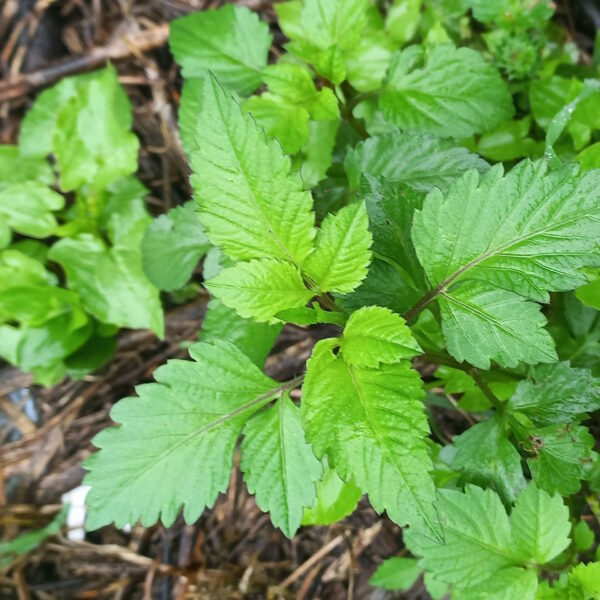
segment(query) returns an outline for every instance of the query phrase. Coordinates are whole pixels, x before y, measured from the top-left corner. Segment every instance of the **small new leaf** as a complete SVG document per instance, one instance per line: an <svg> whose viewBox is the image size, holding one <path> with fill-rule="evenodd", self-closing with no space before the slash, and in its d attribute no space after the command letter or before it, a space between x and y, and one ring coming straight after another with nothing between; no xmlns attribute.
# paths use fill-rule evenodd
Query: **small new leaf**
<svg viewBox="0 0 600 600"><path fill-rule="evenodd" d="M347 293L355 289L366 276L371 257L370 247L372 242L367 213L364 203L357 202L340 209L337 213L328 215L323 222L317 235L314 252L308 257L303 268L307 274L315 283L322 292L330 292Z"/></svg>
<svg viewBox="0 0 600 600"><path fill-rule="evenodd" d="M403 318L399 315L386 308L372 306L360 309L352 313L345 327L340 347L344 358L348 363L360 367L376 367L381 363L388 364L399 363L403 359L410 358L420 353L422 349L413 337Z"/></svg>
<svg viewBox="0 0 600 600"><path fill-rule="evenodd" d="M288 262L272 259L264 259L237 264L224 270L205 284L208 290L227 306L234 309L240 316L261 321L273 321L276 314L286 309L304 306L315 294L305 287L299 270Z"/></svg>

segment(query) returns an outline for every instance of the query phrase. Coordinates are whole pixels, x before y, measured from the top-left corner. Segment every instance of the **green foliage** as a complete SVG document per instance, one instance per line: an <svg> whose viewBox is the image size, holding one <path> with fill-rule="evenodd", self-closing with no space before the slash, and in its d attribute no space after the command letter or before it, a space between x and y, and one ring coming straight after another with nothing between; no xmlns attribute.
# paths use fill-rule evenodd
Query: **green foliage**
<svg viewBox="0 0 600 600"><path fill-rule="evenodd" d="M429 53L419 46L413 46L394 56L388 72L388 82L381 95L380 104L384 117L405 130L458 138L486 131L511 117L514 111L509 92L496 70L486 62L480 54L471 49L442 45L433 47Z"/></svg>
<svg viewBox="0 0 600 600"><path fill-rule="evenodd" d="M385 562L371 580L375 586L408 590L420 575L432 598L483 599L598 598L598 563L590 562L596 550L600 463L594 437L600 401L600 157L600 119L597 65L580 64L546 0L450 1L291 0L275 5L286 52L272 52L270 27L248 9L231 4L178 19L171 26L171 48L185 78L179 115L182 146L191 167L194 200L152 220L143 201L146 191L135 178L137 142L131 131L131 106L112 69L65 80L41 94L24 121L18 145L0 148L0 355L48 383L98 367L114 349L117 327L145 327L163 335L160 289L182 298L203 286L211 296L199 342L190 348L191 360L169 362L110 413L116 424L94 438L99 451L86 462L90 530L114 522L172 525L181 509L186 522L195 521L227 488L236 453L246 486L277 528L291 538L302 525L333 523L348 516L364 494L375 510L400 525L411 554ZM285 382L273 381L269 353L285 325L319 328L304 374Z"/></svg>
<svg viewBox="0 0 600 600"><path fill-rule="evenodd" d="M111 66L98 72L65 79L39 95L23 122L17 146L0 146L0 303L1 357L33 373L36 382L50 386L68 375L76 379L103 365L116 349L115 334L106 325L133 328L149 328L163 336L163 313L158 291L142 271L141 238L150 220L143 199L148 191L132 175L137 169L138 139L131 132L133 109ZM26 238L37 238L45 241L36 245ZM53 156L53 168L47 158Z"/></svg>

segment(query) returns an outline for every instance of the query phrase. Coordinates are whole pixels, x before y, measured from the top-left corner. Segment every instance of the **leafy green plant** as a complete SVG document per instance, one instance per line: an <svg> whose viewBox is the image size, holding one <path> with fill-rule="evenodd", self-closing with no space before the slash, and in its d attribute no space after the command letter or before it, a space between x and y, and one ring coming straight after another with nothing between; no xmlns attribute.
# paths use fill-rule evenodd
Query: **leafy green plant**
<svg viewBox="0 0 600 600"><path fill-rule="evenodd" d="M388 1L383 12L368 0L294 0L276 6L288 53L269 66L270 30L249 10L230 5L184 18L171 25L171 47L185 78L180 115L181 139L190 163L199 224L193 220L189 204L154 222L143 241L148 256L164 243L164 260L152 260L157 284L172 290L184 284L200 255L212 244L204 263L205 286L212 296L200 342L190 348L191 361L174 360L156 370L154 383L138 386L137 397L121 400L110 414L117 424L94 438L99 451L87 461L88 528L135 522L172 524L180 512L191 523L226 489L237 447L246 486L282 533L292 537L300 525L342 519L364 493L374 509L405 528L405 543L415 558L392 559L373 577L373 584L406 590L422 572L431 596L461 598L598 598L597 523L586 532L581 517L599 518L600 464L586 420L600 405L598 326L600 250L600 173L594 152L599 97L596 66L583 68L553 21L549 2ZM331 336L316 343L304 375L280 383L263 374L264 359L284 323L330 325ZM436 421L438 405L452 412L460 434L449 440Z"/></svg>
<svg viewBox="0 0 600 600"><path fill-rule="evenodd" d="M131 131L132 117L131 105L112 67L96 73L65 79L39 96L23 121L18 146L0 146L0 322L0 357L34 374L35 382L50 385L66 376L78 377L101 366L113 353L116 347L115 335L120 327L150 328L159 336L163 335L163 313L158 290L143 272L141 241L150 219L143 200L148 190L132 175L137 169L138 140Z"/></svg>

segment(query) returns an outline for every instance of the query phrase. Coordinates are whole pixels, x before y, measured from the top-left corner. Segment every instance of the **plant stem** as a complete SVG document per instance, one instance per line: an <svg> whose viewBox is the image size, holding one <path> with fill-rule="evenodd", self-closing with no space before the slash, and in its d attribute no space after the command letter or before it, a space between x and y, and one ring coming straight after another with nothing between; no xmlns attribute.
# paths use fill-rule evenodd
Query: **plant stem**
<svg viewBox="0 0 600 600"><path fill-rule="evenodd" d="M503 402L496 396L483 379L478 369L472 366L468 371L474 379L476 384L490 401L493 407L500 413L504 413L505 406Z"/></svg>

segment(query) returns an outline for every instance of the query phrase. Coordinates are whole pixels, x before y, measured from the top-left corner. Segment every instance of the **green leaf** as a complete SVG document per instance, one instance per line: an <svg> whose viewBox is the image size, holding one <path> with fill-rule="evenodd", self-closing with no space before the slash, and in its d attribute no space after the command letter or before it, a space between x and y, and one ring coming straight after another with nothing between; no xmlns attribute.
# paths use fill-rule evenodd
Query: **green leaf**
<svg viewBox="0 0 600 600"><path fill-rule="evenodd" d="M445 137L463 138L475 133L486 132L512 117L514 110L509 90L494 67L488 64L478 52L468 48L456 48L451 45L439 45L432 48L425 59L423 47L413 46L399 53L393 58L389 71L387 85L380 97L380 106L386 119L406 130L439 135ZM415 68L418 63L424 65L419 68Z"/></svg>
<svg viewBox="0 0 600 600"><path fill-rule="evenodd" d="M582 171L600 168L600 142L593 144L586 148L575 157L579 163Z"/></svg>
<svg viewBox="0 0 600 600"><path fill-rule="evenodd" d="M580 552L584 552L591 549L595 541L595 534L585 520L580 520L573 528L573 539L576 549Z"/></svg>
<svg viewBox="0 0 600 600"><path fill-rule="evenodd" d="M22 184L26 182L37 182L41 184L52 185L55 179L52 169L46 160L39 157L22 156L20 152L22 148L12 145L0 145L0 191L9 186L16 184Z"/></svg>
<svg viewBox="0 0 600 600"><path fill-rule="evenodd" d="M303 192L300 176L290 174L290 160L283 155L280 145L275 141L268 141L249 115L242 115L239 107L212 77L204 81L194 141L195 149L191 155L195 196L200 208L200 219L211 242L218 246L231 258L238 260L267 257L285 259L300 265L312 249L314 216L311 210L312 200L309 192Z"/></svg>
<svg viewBox="0 0 600 600"><path fill-rule="evenodd" d="M382 177L391 182L401 183L417 191L428 192L437 187L445 191L451 182L470 169L476 169L483 172L488 169L488 164L482 159L465 148L457 146L451 141L426 134L417 134L406 132L395 131L379 136L373 136L360 143L347 154L344 165L349 181L350 188L358 188L362 174L377 177Z"/></svg>
<svg viewBox="0 0 600 600"><path fill-rule="evenodd" d="M467 589L459 587L453 587L453 594L462 600L512 600L516 598L520 600L535 600L538 583L538 578L535 572L516 567L508 567L497 572L480 584Z"/></svg>
<svg viewBox="0 0 600 600"><path fill-rule="evenodd" d="M56 283L56 277L51 273L47 271L42 263L22 252L13 248L9 248L0 252L0 293L6 289L12 287L16 287L51 284L52 285Z"/></svg>
<svg viewBox="0 0 600 600"><path fill-rule="evenodd" d="M581 481L585 476L586 466L592 459L591 451L594 445L594 439L586 427L575 425L565 425L555 424L531 431L525 448L533 454L527 461L533 479L538 487L552 494L557 493L563 496L568 496L579 491L581 485Z"/></svg>
<svg viewBox="0 0 600 600"><path fill-rule="evenodd" d="M66 238L54 244L48 256L61 265L67 274L68 286L80 295L83 306L101 321L123 327L136 328L151 328L160 338L164 333L164 319L158 289L153 286L144 275L139 244L121 245L109 248L99 239L87 234L74 238Z"/></svg>
<svg viewBox="0 0 600 600"><path fill-rule="evenodd" d="M385 76L396 46L392 40L382 31L364 31L357 45L345 51L344 55L347 81L356 89L361 92L374 91L380 87Z"/></svg>
<svg viewBox="0 0 600 600"><path fill-rule="evenodd" d="M404 45L412 39L416 33L421 17L421 8L422 0L394 0L388 11L385 21L385 29L389 36L400 45Z"/></svg>
<svg viewBox="0 0 600 600"><path fill-rule="evenodd" d="M600 81L590 79L584 81L582 89L574 99L565 106L553 117L548 126L547 131L544 155L552 167L559 167L562 163L554 149L554 145L568 125L573 121L573 125L576 129L571 132L573 136L577 150L589 142L591 134L590 128L585 123L581 130L576 122L573 118L577 107L581 104L585 107L585 101L595 95L598 100L597 92L600 91ZM594 106L594 118L597 112Z"/></svg>
<svg viewBox="0 0 600 600"><path fill-rule="evenodd" d="M11 320L15 320L29 326L38 326L55 317L67 313L75 312L78 320L85 322L87 319L80 306L78 297L72 291L42 284L35 285L12 286L0 292L0 314L8 315Z"/></svg>
<svg viewBox="0 0 600 600"><path fill-rule="evenodd" d="M285 309L304 306L315 294L306 288L299 272L292 264L274 259L262 259L239 264L225 269L218 275L205 284L208 290L213 294L225 305L236 310L241 317L253 318L259 321L272 321L277 313Z"/></svg>
<svg viewBox="0 0 600 600"><path fill-rule="evenodd" d="M316 284L320 290L326 292L331 291L341 293L347 293L355 289L366 276L371 257L370 249L372 238L368 228L368 218L365 203L357 202L344 207L334 214L330 214L325 218L317 235L314 252L308 257L303 268L307 274Z"/></svg>
<svg viewBox="0 0 600 600"><path fill-rule="evenodd" d="M567 361L558 364L538 366L531 370L531 380L524 380L520 382L508 405L509 410L520 412L526 415L539 425L559 424L569 422L575 417L583 413L590 412L600 409L600 380L593 377L588 369L572 369Z"/></svg>
<svg viewBox="0 0 600 600"><path fill-rule="evenodd" d="M330 323L344 326L347 319L347 315L341 312L325 310L316 302L312 302L312 307L305 307L290 309L286 309L277 313L276 317L285 321L299 325L310 325L324 323Z"/></svg>
<svg viewBox="0 0 600 600"><path fill-rule="evenodd" d="M53 363L60 362L79 348L88 340L92 332L92 325L81 311L74 311L70 313L64 313L54 317L39 326L26 328L20 330L6 326L0 328L0 338L6 337L0 349L2 356L25 371L47 367ZM51 385L62 379L63 373L50 380L37 380L43 384Z"/></svg>
<svg viewBox="0 0 600 600"><path fill-rule="evenodd" d="M413 233L418 255L432 283L446 287L463 279L475 277L486 280L506 289L543 302L549 301L548 291L567 291L585 282L585 276L578 270L583 266L592 265L600 260L600 250L594 246L598 231L598 186L600 174L592 171L577 178L577 169L571 166L549 173L544 162L523 161L505 175L501 165L496 165L481 178L475 170L467 173L453 184L445 196L436 191L429 194L421 211L415 215ZM460 225L465 221L479 223L474 235L461 237ZM426 243L434 240L433 245L426 248Z"/></svg>
<svg viewBox="0 0 600 600"><path fill-rule="evenodd" d="M490 357L505 366L515 366L519 360L527 362L547 362L553 359L552 343L543 327L543 318L535 306L514 294L542 302L549 302L549 291L565 291L578 286L586 279L580 268L600 262L599 250L595 242L599 233L598 172L588 172L577 178L576 168L570 166L548 173L545 162L522 161L505 176L501 165L496 165L482 177L470 170L452 185L446 195L434 189L427 197L422 210L414 214L412 236L418 256L434 289L431 299L440 293L445 332L451 351L459 360L476 358L473 364L487 368ZM464 235L463 223L478 223L470 235ZM488 283L471 283L468 279L477 279Z"/></svg>
<svg viewBox="0 0 600 600"><path fill-rule="evenodd" d="M373 252L376 257L390 264L410 289L402 298L402 302L406 304L405 310L414 303L428 290L423 269L418 260L411 237L411 228L415 210L422 208L424 195L400 184L393 184L382 178L376 179L368 175L361 180L360 194L365 198L370 225L370 229L373 234Z"/></svg>
<svg viewBox="0 0 600 600"><path fill-rule="evenodd" d="M539 564L545 564L557 556L569 546L571 526L568 509L564 504L560 496L551 496L531 483L518 497L510 516L514 545L515 549L521 553L524 561L533 561Z"/></svg>
<svg viewBox="0 0 600 600"><path fill-rule="evenodd" d="M362 496L361 490L350 481L344 482L334 469L326 468L324 478L317 483L315 502L311 508L305 508L302 520L302 525L329 525L340 521L353 512Z"/></svg>
<svg viewBox="0 0 600 600"><path fill-rule="evenodd" d="M572 569L569 575L569 600L598 600L600 597L600 562L594 562L586 565L581 564Z"/></svg>
<svg viewBox="0 0 600 600"><path fill-rule="evenodd" d="M45 185L41 183L31 182L17 183L3 188L0 192L0 218L12 229L21 234L37 238L44 238L53 234L57 226L56 218L52 213L63 208L65 201L62 196Z"/></svg>
<svg viewBox="0 0 600 600"><path fill-rule="evenodd" d="M313 65L318 73L335 84L341 83L346 77L344 53L355 48L360 41L361 33L367 24L367 9L370 3L366 0L306 0L302 2L286 2L277 6L280 27L292 42L286 45L287 50L302 60Z"/></svg>
<svg viewBox="0 0 600 600"><path fill-rule="evenodd" d="M303 66L298 64L290 64L282 62L265 67L262 73L262 80L268 87L271 92L294 103L303 104L309 103L314 100L317 92L313 79L309 70Z"/></svg>
<svg viewBox="0 0 600 600"><path fill-rule="evenodd" d="M403 557L393 557L384 561L377 569L371 577L369 581L370 585L389 590L408 591L415 583L422 571L416 559Z"/></svg>
<svg viewBox="0 0 600 600"><path fill-rule="evenodd" d="M137 386L138 398L126 398L112 407L111 416L120 426L106 429L94 438L94 443L100 450L83 465L90 471L86 476L84 484L92 486L86 500L88 508L86 528L93 530L114 521L119 527L140 520L145 527L153 524L160 518L165 526L171 526L183 505L185 518L188 523L197 520L205 508L213 505L219 493L226 491L230 475L235 447L239 436L248 419L275 394L269 392L278 385L265 375L231 343L216 340L211 343L197 343L189 349L194 361L173 360L158 368L154 375L157 383Z"/></svg>
<svg viewBox="0 0 600 600"><path fill-rule="evenodd" d="M309 132L309 112L302 106L296 105L288 100L279 96L266 92L259 96L252 96L244 102L243 109L252 115L260 127L264 128L268 135L276 139L281 145L284 152L291 155L295 154L308 142Z"/></svg>
<svg viewBox="0 0 600 600"><path fill-rule="evenodd" d="M503 500L512 503L522 489L527 485L522 471L520 455L506 436L502 421L496 417L470 427L467 431L454 439L456 453L451 465L453 469L462 471L461 477L463 481L484 487L495 489Z"/></svg>
<svg viewBox="0 0 600 600"><path fill-rule="evenodd" d="M421 352L421 348L412 336L402 317L385 308L374 306L362 308L352 313L345 327L340 345L341 352L347 363L359 367L378 367L380 363L388 364L399 363L403 359L413 357Z"/></svg>
<svg viewBox="0 0 600 600"><path fill-rule="evenodd" d="M273 524L281 529L286 536L291 538L300 526L304 509L313 505L315 498L315 482L319 480L322 474L322 466L315 457L310 446L306 442L300 411L286 395L277 401L277 403L251 418L243 430L243 435L241 467L249 492L256 495L256 501L260 509L270 513Z"/></svg>
<svg viewBox="0 0 600 600"><path fill-rule="evenodd" d="M12 540L8 541L0 542L0 568L4 569L20 556L24 556L42 544L47 539L61 532L71 506L67 504L63 506L60 511L49 524L38 530L25 533Z"/></svg>
<svg viewBox="0 0 600 600"><path fill-rule="evenodd" d="M265 323L260 323L240 317L233 309L227 307L214 297L209 303L199 336L199 341L208 341L219 339L230 342L236 346L261 369L264 364L265 360L281 330L282 326Z"/></svg>
<svg viewBox="0 0 600 600"><path fill-rule="evenodd" d="M40 93L22 121L19 136L19 152L22 157L45 157L54 152L53 140L57 124L58 115L72 98L76 97L81 89L92 80L105 77L105 70L93 72L61 79L57 84L45 90ZM123 129L129 130L132 125L132 115L130 102L126 93L122 86L117 85L114 91L114 116L120 124Z"/></svg>
<svg viewBox="0 0 600 600"><path fill-rule="evenodd" d="M367 0L303 0L301 14L301 25L304 37L319 47L325 49L333 46L337 46L342 49L348 49L354 47L359 41L361 32L367 23L366 10L368 6Z"/></svg>
<svg viewBox="0 0 600 600"><path fill-rule="evenodd" d="M245 7L230 5L226 5L216 10L205 10L177 19L170 24L170 48L177 62L181 65L184 78L203 78L210 70L226 86L242 95L248 95L261 85L261 70L266 66L268 53L272 40L267 24L259 20L258 15Z"/></svg>
<svg viewBox="0 0 600 600"><path fill-rule="evenodd" d="M541 127L548 130L548 134L552 136L551 143L555 142L564 129L570 134L576 150L582 150L589 142L593 131L600 128L600 112L597 108L599 96L596 85L593 81L581 81L574 78L570 79L554 76L548 79L533 81L530 87L529 94L532 114Z"/></svg>
<svg viewBox="0 0 600 600"><path fill-rule="evenodd" d="M441 294L438 299L442 318L442 327L448 350L458 361L466 361L479 368L490 369L490 358L503 367L514 367L521 361L531 364L542 362L552 362L556 360L553 340L544 327L546 321L537 304L527 301L521 296L481 282L467 281L454 291Z"/></svg>
<svg viewBox="0 0 600 600"><path fill-rule="evenodd" d="M537 142L529 136L531 124L531 116L528 116L520 120L512 120L501 124L496 128L483 134L479 139L477 143L477 152L486 158L495 161L507 161L525 157L532 155L540 155L543 151L543 144Z"/></svg>
<svg viewBox="0 0 600 600"><path fill-rule="evenodd" d="M338 300L341 306L348 311L356 310L364 306L377 305L388 308L396 312L403 313L416 303L419 298L419 294L414 288L406 275L387 262L375 259L371 263L366 277L358 288L349 295L342 297Z"/></svg>
<svg viewBox="0 0 600 600"><path fill-rule="evenodd" d="M386 510L391 519L397 523L428 531L430 536L439 536L439 524L433 506L435 495L433 483L426 473L432 468L425 441L428 426L421 402L424 396L420 379L408 362L392 365L383 365L377 370L361 368L350 365L331 351L337 341L329 339L318 343L309 362L303 391L302 410L308 438L318 458L327 455L329 463L345 481L351 478L368 498L377 512Z"/></svg>
<svg viewBox="0 0 600 600"><path fill-rule="evenodd" d="M498 495L491 489L484 490L474 486L467 486L464 493L452 490L440 490L438 507L444 527L445 542L441 543L409 530L404 537L407 545L412 552L423 557L419 564L439 580L467 588L480 583L499 570L519 564L522 556L513 548L510 520Z"/></svg>
<svg viewBox="0 0 600 600"><path fill-rule="evenodd" d="M98 72L78 89L77 95L66 102L58 114L53 139L53 147L60 172L61 188L65 191L71 191L86 185L96 191L104 189L107 185L123 176L131 174L137 170L138 140L125 124L131 122L131 105L123 103L122 92L115 68L110 68ZM119 117L117 111L126 111L127 115Z"/></svg>
<svg viewBox="0 0 600 600"><path fill-rule="evenodd" d="M600 277L598 273L595 273L592 280L588 283L580 287L576 291L576 295L577 299L587 306L596 310L600 310Z"/></svg>
<svg viewBox="0 0 600 600"><path fill-rule="evenodd" d="M210 245L199 222L195 213L195 202L187 202L186 204L173 208L165 215L161 215L150 223L144 234L141 248L143 269L148 278L157 288L169 291L181 288L190 278L201 257L210 249Z"/></svg>
<svg viewBox="0 0 600 600"><path fill-rule="evenodd" d="M107 337L98 334L98 327L96 327L96 331L89 337L85 343L74 352L64 359L64 365L66 369L66 373L71 379L76 380L82 379L86 375L104 366L115 353L117 349L117 341L115 337Z"/></svg>
<svg viewBox="0 0 600 600"><path fill-rule="evenodd" d="M404 539L412 552L422 557L420 564L439 581L452 584L457 597L478 600L489 598L507 600L517 597L534 600L538 577L529 575L532 560L545 565L568 546L570 526L568 510L559 496L551 497L531 483L520 495L509 518L499 497L493 490L467 486L464 493L452 490L441 490L438 506L444 526L444 542L440 543L410 529Z"/></svg>
<svg viewBox="0 0 600 600"><path fill-rule="evenodd" d="M300 154L302 161L300 172L305 188L309 189L315 187L321 180L325 178L327 172L332 165L333 152L335 147L336 137L340 123L339 121L328 120L326 121L309 121L309 134L307 142Z"/></svg>

